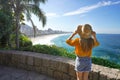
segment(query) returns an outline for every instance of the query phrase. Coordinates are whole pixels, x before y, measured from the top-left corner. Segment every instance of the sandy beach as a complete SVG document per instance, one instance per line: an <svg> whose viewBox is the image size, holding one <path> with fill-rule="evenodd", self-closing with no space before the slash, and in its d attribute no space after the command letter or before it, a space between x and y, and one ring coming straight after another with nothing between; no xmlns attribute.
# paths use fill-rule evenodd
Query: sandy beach
<svg viewBox="0 0 120 80"><path fill-rule="evenodd" d="M64 35L66 34L51 34L49 35L44 35L40 36L33 38L35 37L30 38L33 43L33 45L38 44L43 44L50 45L55 44L50 41L57 37Z"/></svg>

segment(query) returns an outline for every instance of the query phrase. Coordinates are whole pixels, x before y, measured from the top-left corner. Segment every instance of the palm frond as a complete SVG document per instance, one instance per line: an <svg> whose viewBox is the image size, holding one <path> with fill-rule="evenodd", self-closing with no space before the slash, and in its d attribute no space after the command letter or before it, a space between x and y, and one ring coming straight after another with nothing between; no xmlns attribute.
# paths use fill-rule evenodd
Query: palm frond
<svg viewBox="0 0 120 80"><path fill-rule="evenodd" d="M46 16L45 16L43 11L36 5L34 5L30 4L32 5L27 5L27 8L26 9L30 12L28 13L33 13L35 15L39 18L39 22L41 19L43 27L45 26L46 22Z"/></svg>
<svg viewBox="0 0 120 80"><path fill-rule="evenodd" d="M48 0L31 0L35 3L44 3Z"/></svg>
<svg viewBox="0 0 120 80"><path fill-rule="evenodd" d="M47 20L46 21L46 17L43 13L42 18L42 22L43 28L46 24Z"/></svg>
<svg viewBox="0 0 120 80"><path fill-rule="evenodd" d="M42 3L44 4L47 0L23 0L20 2L22 2L26 3L31 4L31 3L36 5L39 6L41 2Z"/></svg>
<svg viewBox="0 0 120 80"><path fill-rule="evenodd" d="M37 28L34 23L32 19L31 20L31 15L28 9L26 7L26 11L25 9L24 12L26 15L27 22L28 21L30 21L32 25L34 34L34 38L36 35L36 28Z"/></svg>

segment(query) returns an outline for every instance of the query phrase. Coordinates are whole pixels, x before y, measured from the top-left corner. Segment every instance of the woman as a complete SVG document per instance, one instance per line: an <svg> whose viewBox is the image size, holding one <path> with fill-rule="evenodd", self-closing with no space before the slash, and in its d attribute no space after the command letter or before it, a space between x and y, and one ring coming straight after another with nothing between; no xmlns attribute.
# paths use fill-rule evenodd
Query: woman
<svg viewBox="0 0 120 80"><path fill-rule="evenodd" d="M91 71L91 66L92 62L91 61L92 49L97 46L99 45L99 43L96 38L96 34L93 30L92 32L92 28L91 25L87 24L83 25L84 26L80 25L79 25L77 29L66 41L66 43L70 45L70 46L74 46L75 48L76 59L75 64L75 69L77 77L77 80L88 80L88 76L90 71ZM72 39L77 33L80 37L81 38Z"/></svg>

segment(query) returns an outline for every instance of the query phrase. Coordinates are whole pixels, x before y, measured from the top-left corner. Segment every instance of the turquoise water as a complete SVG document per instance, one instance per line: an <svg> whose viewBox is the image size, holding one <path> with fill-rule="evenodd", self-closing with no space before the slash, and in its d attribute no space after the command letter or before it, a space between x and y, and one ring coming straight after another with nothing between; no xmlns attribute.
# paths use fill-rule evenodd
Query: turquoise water
<svg viewBox="0 0 120 80"><path fill-rule="evenodd" d="M107 59L116 63L119 63L120 65L120 34L97 34L97 38L100 43L100 46L97 47L93 49L93 53L92 56L98 57L102 58ZM64 48L68 50L66 51L73 52L74 51L74 47L72 47L68 45L65 43L66 39L71 35L70 34L64 35L56 38L51 41L56 45L60 47L64 47ZM75 38L77 37L79 36L75 36Z"/></svg>

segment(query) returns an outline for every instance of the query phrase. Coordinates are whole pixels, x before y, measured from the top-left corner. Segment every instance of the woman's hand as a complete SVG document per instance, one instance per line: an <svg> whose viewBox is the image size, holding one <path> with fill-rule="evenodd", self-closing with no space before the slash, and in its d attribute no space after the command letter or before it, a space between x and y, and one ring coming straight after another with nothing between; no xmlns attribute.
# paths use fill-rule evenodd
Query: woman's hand
<svg viewBox="0 0 120 80"><path fill-rule="evenodd" d="M94 31L92 31L92 36L95 37L96 37L96 32Z"/></svg>
<svg viewBox="0 0 120 80"><path fill-rule="evenodd" d="M77 31L73 32L73 34L67 39L71 40L77 33Z"/></svg>
<svg viewBox="0 0 120 80"><path fill-rule="evenodd" d="M95 46L98 46L100 44L97 39L96 37L96 33L97 32L93 31L92 32L93 39L95 43Z"/></svg>
<svg viewBox="0 0 120 80"><path fill-rule="evenodd" d="M80 35L82 32L82 25L79 25L77 28L76 32Z"/></svg>
<svg viewBox="0 0 120 80"><path fill-rule="evenodd" d="M98 42L96 36L96 32L94 31L92 31L92 35L95 42Z"/></svg>
<svg viewBox="0 0 120 80"><path fill-rule="evenodd" d="M82 25L78 25L77 30L74 32L73 33L68 39L70 40L77 34L81 34L81 31Z"/></svg>

